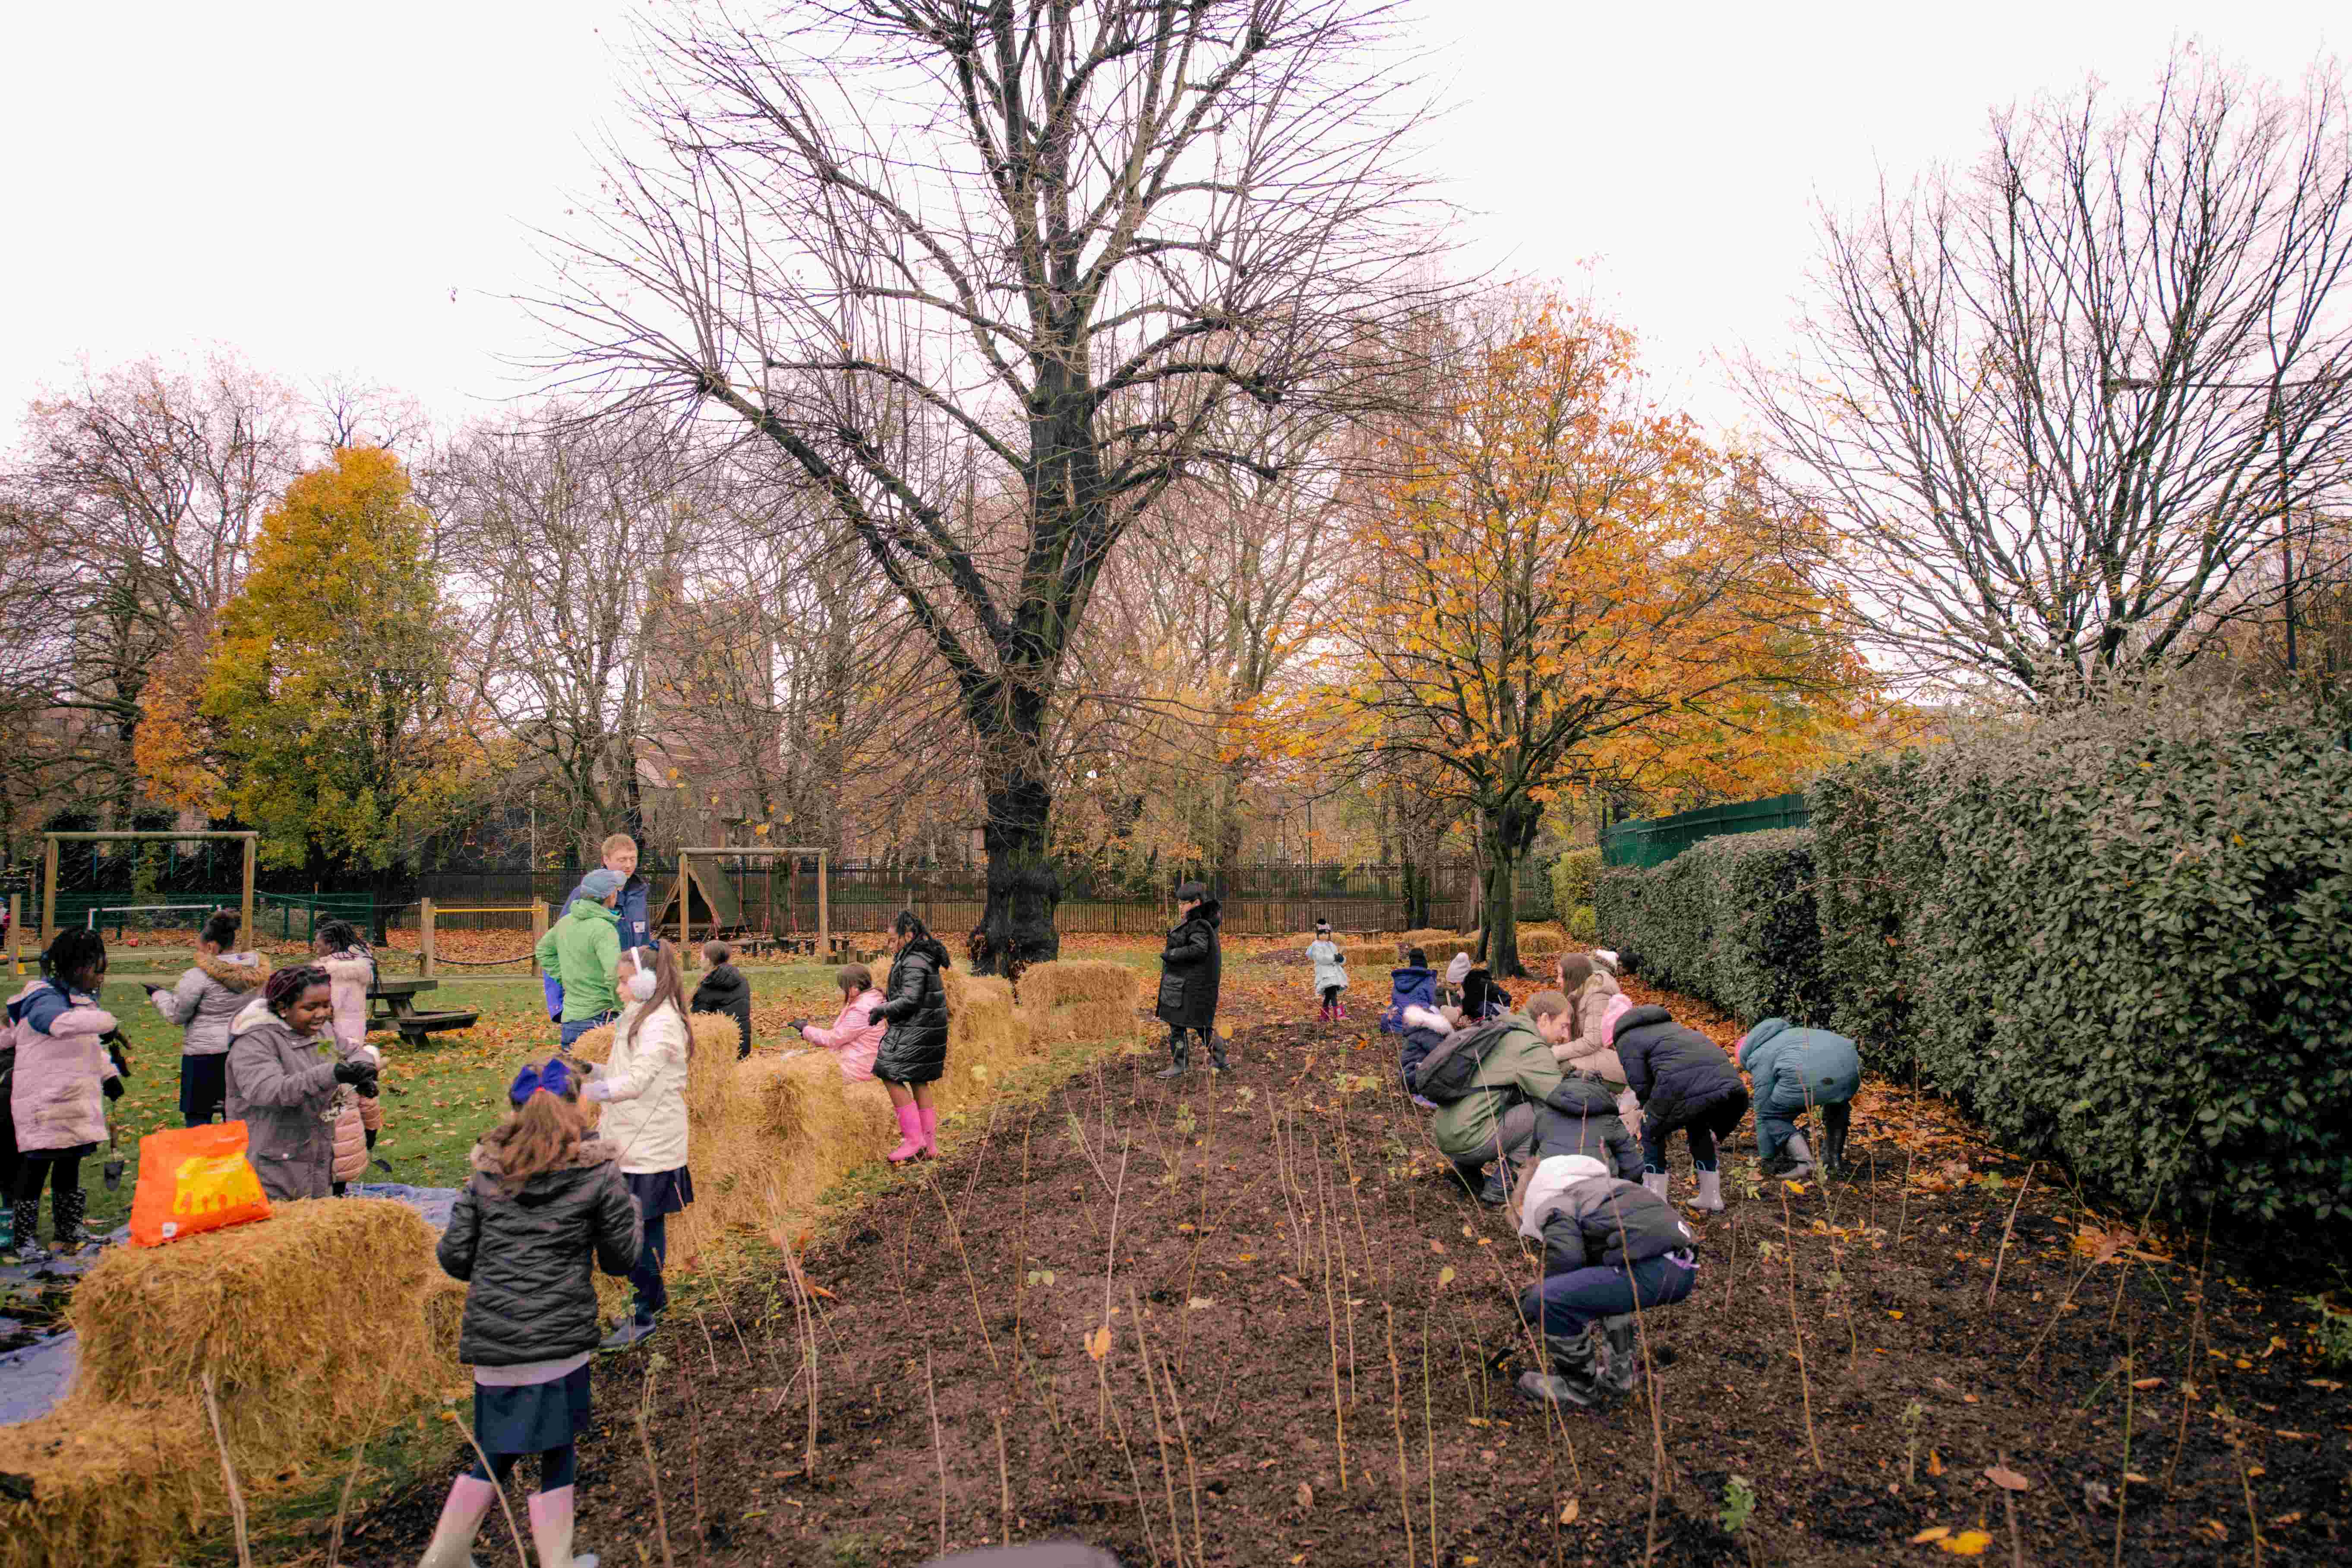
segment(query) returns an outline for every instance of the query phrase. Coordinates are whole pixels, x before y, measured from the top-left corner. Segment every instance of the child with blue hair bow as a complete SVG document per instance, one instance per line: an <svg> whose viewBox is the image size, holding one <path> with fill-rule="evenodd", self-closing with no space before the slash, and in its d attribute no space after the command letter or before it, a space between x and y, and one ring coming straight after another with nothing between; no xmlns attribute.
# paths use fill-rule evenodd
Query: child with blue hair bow
<svg viewBox="0 0 2352 1568"><path fill-rule="evenodd" d="M573 1555L575 1441L590 1413L590 1364L601 1333L593 1271L625 1275L637 1261L640 1221L611 1143L590 1133L577 1101L578 1082L572 1066L560 1058L520 1070L509 1089L513 1112L478 1142L437 1251L444 1271L469 1285L460 1329L459 1359L475 1367L475 1433L483 1458L453 1483L423 1563L424 1568L465 1568L473 1542L503 1482L524 1454L540 1456L540 1489L527 1503L538 1561L548 1568L596 1568L593 1554Z"/></svg>

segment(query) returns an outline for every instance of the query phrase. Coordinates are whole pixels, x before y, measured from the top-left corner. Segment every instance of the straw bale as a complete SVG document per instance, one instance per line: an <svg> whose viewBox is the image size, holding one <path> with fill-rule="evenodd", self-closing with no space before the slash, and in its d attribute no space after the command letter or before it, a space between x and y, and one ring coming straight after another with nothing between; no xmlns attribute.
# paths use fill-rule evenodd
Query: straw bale
<svg viewBox="0 0 2352 1568"><path fill-rule="evenodd" d="M32 1503L0 1502L0 1568L145 1563L168 1554L171 1544L222 1511L221 1462L199 1391L210 1374L230 1458L248 1486L372 1433L460 1384L454 1342L464 1287L441 1276L433 1259L434 1231L412 1207L386 1200L348 1199L278 1205L269 1219L191 1237L166 1247L110 1249L77 1287L68 1315L79 1338L79 1373L66 1401L44 1417L0 1430L0 1470L31 1479Z"/></svg>
<svg viewBox="0 0 2352 1568"><path fill-rule="evenodd" d="M1120 963L1095 961L1058 961L1034 966L1021 976L1019 1011L1039 1042L1120 1041L1132 1038L1137 1031L1140 982L1136 970Z"/></svg>
<svg viewBox="0 0 2352 1568"><path fill-rule="evenodd" d="M1440 967L1454 952L1466 949L1473 940L1454 931L1433 928L1404 931L1399 940L1404 946L1423 948L1425 955Z"/></svg>
<svg viewBox="0 0 2352 1568"><path fill-rule="evenodd" d="M1518 948L1522 959L1549 958L1560 953L1566 947L1566 939L1559 930L1541 926L1521 926L1517 933Z"/></svg>
<svg viewBox="0 0 2352 1568"><path fill-rule="evenodd" d="M351 1198L280 1204L269 1219L201 1235L159 1248L110 1248L78 1285L68 1313L80 1346L75 1393L95 1402L148 1406L188 1395L207 1371L213 1378L229 1445L241 1463L274 1469L320 1447L346 1441L382 1415L446 1389L457 1372L452 1361L434 1353L422 1310L428 1284L438 1278L433 1229L413 1207L390 1200Z"/></svg>
<svg viewBox="0 0 2352 1568"><path fill-rule="evenodd" d="M152 1562L223 1509L225 1494L217 1455L200 1402L188 1396L149 1406L110 1404L78 1394L34 1421L0 1428L0 1470L31 1483L31 1500L0 1500L0 1568L110 1568Z"/></svg>

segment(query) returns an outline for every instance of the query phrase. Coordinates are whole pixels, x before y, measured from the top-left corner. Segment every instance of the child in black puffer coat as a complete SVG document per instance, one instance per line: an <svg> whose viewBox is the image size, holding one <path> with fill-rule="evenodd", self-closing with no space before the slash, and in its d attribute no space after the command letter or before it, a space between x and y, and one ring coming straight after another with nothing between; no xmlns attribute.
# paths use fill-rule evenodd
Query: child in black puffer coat
<svg viewBox="0 0 2352 1568"><path fill-rule="evenodd" d="M472 1542L506 1478L524 1453L541 1455L540 1489L528 1501L538 1561L548 1568L596 1568L594 1555L573 1556L575 1438L590 1410L589 1363L601 1334L593 1269L627 1276L641 1249L640 1222L611 1144L587 1133L568 1066L558 1057L541 1068L524 1068L509 1089L515 1113L476 1145L473 1173L459 1193L437 1251L444 1271L470 1284L460 1328L459 1359L475 1366L475 1437L489 1466L477 1465L455 1481L420 1568L467 1568Z"/></svg>
<svg viewBox="0 0 2352 1568"><path fill-rule="evenodd" d="M1687 1131L1699 1193L1692 1206L1710 1213L1722 1210L1717 1144L1736 1129L1749 1107L1749 1090L1726 1052L1700 1032L1675 1022L1663 1006L1644 1005L1627 1010L1615 1024L1614 1044L1629 1086L1643 1106L1643 1184L1663 1199L1670 1195L1664 1150L1668 1136L1678 1128Z"/></svg>

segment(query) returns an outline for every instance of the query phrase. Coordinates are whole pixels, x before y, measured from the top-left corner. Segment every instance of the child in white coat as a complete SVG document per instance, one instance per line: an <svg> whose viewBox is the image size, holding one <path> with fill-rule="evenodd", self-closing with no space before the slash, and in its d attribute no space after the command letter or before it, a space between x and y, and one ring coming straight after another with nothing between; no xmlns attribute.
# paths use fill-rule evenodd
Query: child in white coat
<svg viewBox="0 0 2352 1568"><path fill-rule="evenodd" d="M1306 955L1314 965L1313 985L1322 997L1319 1021L1326 1023L1344 1021L1346 1016L1342 996L1349 984L1344 954L1332 940L1332 931L1328 921L1318 919L1316 923L1316 940L1307 947Z"/></svg>
<svg viewBox="0 0 2352 1568"><path fill-rule="evenodd" d="M643 1219L643 1239L636 1264L628 1276L636 1291L634 1315L604 1340L601 1349L622 1350L650 1334L668 1302L664 1276L667 1216L693 1204L686 1091L692 1043L676 947L664 942L656 948L637 947L623 952L616 978L625 1005L614 1023L612 1052L583 1090L582 1099L605 1107L598 1134L616 1150L622 1174Z"/></svg>

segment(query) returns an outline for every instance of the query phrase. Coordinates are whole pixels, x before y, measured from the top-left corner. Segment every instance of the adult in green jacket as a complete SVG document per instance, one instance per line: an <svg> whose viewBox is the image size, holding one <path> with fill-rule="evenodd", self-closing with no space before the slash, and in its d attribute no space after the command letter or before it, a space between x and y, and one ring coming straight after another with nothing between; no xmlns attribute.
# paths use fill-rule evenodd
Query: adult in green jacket
<svg viewBox="0 0 2352 1568"><path fill-rule="evenodd" d="M1795 1026L1780 1017L1759 1021L1739 1042L1737 1057L1751 1076L1760 1158L1768 1175L1799 1174L1812 1163L1801 1129L1808 1110L1816 1105L1822 1110L1826 1139L1825 1154L1830 1171L1843 1169L1852 1100L1858 1090L1860 1077L1859 1049L1853 1039L1830 1030Z"/></svg>
<svg viewBox="0 0 2352 1568"><path fill-rule="evenodd" d="M582 1034L612 1019L618 1012L615 976L620 952L619 924L614 906L622 885L618 875L601 868L584 878L580 896L539 942L534 952L541 965L562 986L563 1000L561 1026L562 1044L568 1048Z"/></svg>
<svg viewBox="0 0 2352 1568"><path fill-rule="evenodd" d="M1473 1049L1487 1044L1477 1037L1492 1034L1496 1037L1486 1050L1473 1089L1460 1099L1439 1109L1431 1125L1433 1139L1467 1181L1477 1177L1493 1162L1496 1167L1477 1192L1481 1201L1497 1206L1507 1200L1513 1178L1512 1161L1533 1152L1536 1138L1536 1107L1563 1081L1563 1073L1549 1045L1525 1016L1512 1015L1477 1026L1458 1049Z"/></svg>

